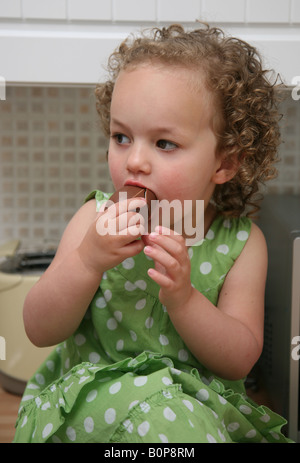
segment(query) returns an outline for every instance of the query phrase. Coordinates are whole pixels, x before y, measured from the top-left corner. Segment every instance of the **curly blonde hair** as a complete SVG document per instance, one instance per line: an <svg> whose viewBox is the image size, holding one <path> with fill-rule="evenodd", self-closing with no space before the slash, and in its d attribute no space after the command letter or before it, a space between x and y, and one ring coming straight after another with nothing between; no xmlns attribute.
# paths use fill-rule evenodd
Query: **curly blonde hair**
<svg viewBox="0 0 300 463"><path fill-rule="evenodd" d="M247 209L247 216L259 209L259 186L277 175L274 164L277 159L277 152L280 141L279 121L277 84L270 82L266 75L269 71L263 69L261 59L256 49L244 41L231 37L226 37L222 30L202 23L198 30L185 31L181 25L174 24L166 28L154 28L149 31L144 31L139 37L129 36L109 58L108 67L111 76L107 82L97 85L95 92L96 98L96 107L101 120L104 133L110 136L110 105L115 82L121 70L147 62L164 63L168 65L177 65L198 71L202 82L204 76L206 88L211 92L220 114L220 121L214 128L218 143L218 152L224 153L229 162L232 157L239 160L239 168L234 177L225 184L217 185L212 198L219 212L229 216L239 216Z"/></svg>

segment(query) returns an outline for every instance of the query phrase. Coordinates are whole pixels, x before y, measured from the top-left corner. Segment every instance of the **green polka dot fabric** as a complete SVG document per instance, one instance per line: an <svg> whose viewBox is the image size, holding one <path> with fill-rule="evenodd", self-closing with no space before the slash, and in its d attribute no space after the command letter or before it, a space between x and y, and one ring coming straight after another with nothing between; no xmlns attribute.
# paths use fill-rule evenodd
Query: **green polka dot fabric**
<svg viewBox="0 0 300 463"><path fill-rule="evenodd" d="M21 402L14 441L18 443L37 442L57 443L62 442L142 443L289 442L280 431L286 421L264 406L258 406L247 398L243 381L225 381L215 376L198 362L178 335L171 322L166 309L158 299L159 286L147 276L147 269L154 264L142 251L138 256L127 259L116 267L106 272L81 324L72 337L57 346L28 383ZM241 252L250 233L251 221L246 218L228 220L217 216L202 243L189 248L192 284L215 305L226 275ZM88 198L96 197L97 209L110 196L96 190Z"/></svg>

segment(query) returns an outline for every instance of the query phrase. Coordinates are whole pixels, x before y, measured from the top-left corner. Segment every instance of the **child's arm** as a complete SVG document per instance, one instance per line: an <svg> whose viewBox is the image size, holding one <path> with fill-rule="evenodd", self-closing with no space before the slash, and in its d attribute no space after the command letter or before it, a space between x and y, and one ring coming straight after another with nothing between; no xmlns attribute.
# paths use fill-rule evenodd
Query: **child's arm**
<svg viewBox="0 0 300 463"><path fill-rule="evenodd" d="M116 211L115 217L110 217L119 233L99 235L96 227L100 217L108 216L112 212L110 208L105 212L97 214L95 200L90 200L75 215L66 228L56 254L50 266L27 295L24 305L24 322L27 335L33 343L41 347L56 344L66 339L77 329L99 285L104 271L115 266L128 257L138 254L143 249L143 241L134 239L143 232L143 227L141 226L139 235L135 236L129 233L125 233L128 229L128 222L136 212L129 212L123 215L119 210L119 204L114 206ZM125 221L121 220L125 217Z"/></svg>
<svg viewBox="0 0 300 463"><path fill-rule="evenodd" d="M152 241L156 245L145 248L145 252L154 259L158 269L149 271L149 275L161 286L160 295L161 302L166 305L170 317L175 328L191 351L202 364L219 376L231 380L240 379L247 375L261 354L263 343L264 295L267 267L267 254L265 241L262 232L253 224L249 238L242 252L229 272L226 278L220 294L217 308L206 297L192 287L190 281L190 262L183 239L177 235L156 235Z"/></svg>

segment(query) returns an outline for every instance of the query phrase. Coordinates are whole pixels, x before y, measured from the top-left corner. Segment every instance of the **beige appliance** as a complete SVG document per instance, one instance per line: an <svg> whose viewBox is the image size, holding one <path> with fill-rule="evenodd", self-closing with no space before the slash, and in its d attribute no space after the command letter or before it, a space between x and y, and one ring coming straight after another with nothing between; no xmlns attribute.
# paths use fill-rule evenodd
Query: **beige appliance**
<svg viewBox="0 0 300 463"><path fill-rule="evenodd" d="M23 323L23 306L25 298L30 289L38 280L43 272L48 267L55 253L51 251L35 253L15 253L7 251L7 254L13 254L6 257L4 261L0 264L0 325L1 347L0 372L0 383L3 389L16 394L22 394L24 390L26 383L53 349L53 347L47 348L39 348L33 345L29 340L26 335Z"/></svg>

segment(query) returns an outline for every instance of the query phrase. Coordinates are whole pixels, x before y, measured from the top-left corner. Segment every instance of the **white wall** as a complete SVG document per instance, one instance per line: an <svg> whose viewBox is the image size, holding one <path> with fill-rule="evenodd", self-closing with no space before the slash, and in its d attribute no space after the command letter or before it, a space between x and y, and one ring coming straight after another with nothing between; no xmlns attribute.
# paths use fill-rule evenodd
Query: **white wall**
<svg viewBox="0 0 300 463"><path fill-rule="evenodd" d="M8 83L38 83L93 84L103 78L103 67L109 55L122 39L130 33L144 27L172 22L178 22L194 27L196 19L201 19L225 28L230 34L239 36L258 47L265 59L266 65L274 68L283 75L287 84L291 84L293 77L300 75L300 0L68 0L0 0L0 75L4 77Z"/></svg>

